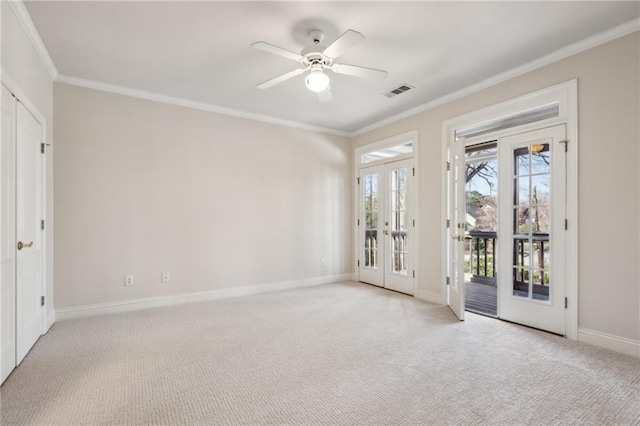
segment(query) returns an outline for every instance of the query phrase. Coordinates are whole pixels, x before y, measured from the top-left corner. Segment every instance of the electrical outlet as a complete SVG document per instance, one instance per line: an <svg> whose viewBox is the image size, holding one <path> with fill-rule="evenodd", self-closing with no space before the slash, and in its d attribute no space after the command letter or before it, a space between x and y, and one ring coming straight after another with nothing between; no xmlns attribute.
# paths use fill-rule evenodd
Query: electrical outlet
<svg viewBox="0 0 640 426"><path fill-rule="evenodd" d="M132 275L126 275L125 277L125 281L124 285L127 286L133 286L134 284L134 276Z"/></svg>
<svg viewBox="0 0 640 426"><path fill-rule="evenodd" d="M170 273L168 272L164 272L162 273L162 277L161 279L162 283L169 283L170 281Z"/></svg>
<svg viewBox="0 0 640 426"><path fill-rule="evenodd" d="M321 260L321 266L323 269L326 265L326 261L323 257Z"/></svg>

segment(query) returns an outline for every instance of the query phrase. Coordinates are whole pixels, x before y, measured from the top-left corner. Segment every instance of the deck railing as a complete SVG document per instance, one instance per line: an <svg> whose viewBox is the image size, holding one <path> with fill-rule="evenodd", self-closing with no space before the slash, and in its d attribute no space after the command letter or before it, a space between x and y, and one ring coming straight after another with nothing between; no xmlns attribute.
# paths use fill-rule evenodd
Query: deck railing
<svg viewBox="0 0 640 426"><path fill-rule="evenodd" d="M534 233L532 236L533 247L529 247L529 240L527 235L522 238L515 236L513 257L515 265L520 268L514 268L513 275L513 281L514 291L526 297L529 290L529 281L534 278L529 276L529 258L533 253L529 253L529 249L535 251L537 255L534 259L539 263L531 265L538 270L541 275L540 280L544 280L545 258L548 254L550 247L549 238L549 234L545 233ZM548 283L538 283L534 280L532 287L533 297L535 299L549 300L549 288Z"/></svg>
<svg viewBox="0 0 640 426"><path fill-rule="evenodd" d="M497 233L495 232L472 231L468 233L467 239L469 246L470 257L469 261L470 263L471 281L484 284L496 285L495 265L496 257L495 258Z"/></svg>

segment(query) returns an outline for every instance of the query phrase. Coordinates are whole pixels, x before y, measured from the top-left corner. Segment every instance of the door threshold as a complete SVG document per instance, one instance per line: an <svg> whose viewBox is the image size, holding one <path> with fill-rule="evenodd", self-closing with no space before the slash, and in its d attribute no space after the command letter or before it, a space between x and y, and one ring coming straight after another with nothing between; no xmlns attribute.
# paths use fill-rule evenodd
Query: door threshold
<svg viewBox="0 0 640 426"><path fill-rule="evenodd" d="M501 318L496 317L496 319L512 324L530 329L554 335L560 337L566 338L568 336L561 334L557 333L547 330L531 326L508 320Z"/></svg>
<svg viewBox="0 0 640 426"><path fill-rule="evenodd" d="M499 319L500 318L496 315L490 313L484 312L477 310L465 308L465 311L484 316L495 319Z"/></svg>

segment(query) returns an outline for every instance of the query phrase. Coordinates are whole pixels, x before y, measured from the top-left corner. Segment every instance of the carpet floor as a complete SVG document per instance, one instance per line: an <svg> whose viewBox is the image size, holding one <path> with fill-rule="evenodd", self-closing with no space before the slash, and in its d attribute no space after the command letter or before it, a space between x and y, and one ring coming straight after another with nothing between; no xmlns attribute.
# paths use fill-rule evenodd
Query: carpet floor
<svg viewBox="0 0 640 426"><path fill-rule="evenodd" d="M457 321L447 307L426 303L401 294L358 283L348 282L274 293L58 322L44 335L0 389L0 424L152 424L156 425L207 424L541 424L640 425L640 359L569 340L557 336L470 313L464 322Z"/></svg>

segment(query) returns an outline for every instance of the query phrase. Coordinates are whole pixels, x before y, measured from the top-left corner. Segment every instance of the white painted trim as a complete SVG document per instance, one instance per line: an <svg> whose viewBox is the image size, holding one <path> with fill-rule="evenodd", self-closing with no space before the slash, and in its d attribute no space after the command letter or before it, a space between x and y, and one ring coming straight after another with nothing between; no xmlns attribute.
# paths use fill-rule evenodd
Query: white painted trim
<svg viewBox="0 0 640 426"><path fill-rule="evenodd" d="M472 94L540 68L608 42L640 30L640 17L608 30L559 49L551 53L520 66L511 69L477 83L451 93L373 124L364 127L351 133L351 138L360 135L442 105Z"/></svg>
<svg viewBox="0 0 640 426"><path fill-rule="evenodd" d="M382 140L357 147L354 151L355 155L355 161L356 167L361 169L391 162L399 161L404 159L417 157L416 153L418 149L418 130L417 129L386 138ZM385 158L365 163L360 162L362 155L384 149L394 147L401 143L409 141L409 140L413 141L412 150L410 153L397 155L396 157Z"/></svg>
<svg viewBox="0 0 640 426"><path fill-rule="evenodd" d="M608 349L621 353L637 357L640 357L640 340L635 340L622 337L606 333L588 329L580 328L578 331L578 341Z"/></svg>
<svg viewBox="0 0 640 426"><path fill-rule="evenodd" d="M50 315L47 316L46 321L46 327L43 333L44 334L46 334L54 323L56 322L56 314L55 310L52 310L50 314Z"/></svg>
<svg viewBox="0 0 640 426"><path fill-rule="evenodd" d="M59 74L54 62L53 61L32 20L22 0L8 0L7 2L34 48L37 52L52 80L57 78Z"/></svg>
<svg viewBox="0 0 640 426"><path fill-rule="evenodd" d="M19 100L23 104L42 126L45 126L46 122L46 118L38 109L35 105L21 89L15 81L4 68L0 68L0 79L5 85ZM44 134L46 138L46 128ZM49 140L48 143L52 143Z"/></svg>
<svg viewBox="0 0 640 426"><path fill-rule="evenodd" d="M441 246L441 257L440 296L443 304L449 306L447 280L449 276L449 260L450 254L449 241L450 231L447 226L447 222L450 212L449 203L450 191L449 172L447 169L447 164L449 160L448 134L449 128L443 122L441 136L442 140L440 168L440 175L442 179L441 188L441 200L440 204L441 210L441 236L440 240Z"/></svg>
<svg viewBox="0 0 640 426"><path fill-rule="evenodd" d="M566 188L567 194L566 214L568 222L568 228L566 232L565 274L566 278L566 285L565 290L568 300L566 316L566 337L573 340L578 340L578 312L579 290L578 286L579 280L579 243L579 196L578 150L579 146L578 123L578 82L574 79L568 83L566 95L567 110L566 115L566 135L568 142L567 162L566 169L567 177Z"/></svg>
<svg viewBox="0 0 640 426"><path fill-rule="evenodd" d="M263 115L245 112L210 104L182 99L156 93L149 92L136 89L68 76L60 75L56 79L57 82L113 93L119 94L152 101L174 105L247 119L304 130L341 136L348 137L350 134L346 132L276 118Z"/></svg>
<svg viewBox="0 0 640 426"><path fill-rule="evenodd" d="M436 293L424 290L420 290L416 293L415 297L421 300L426 301L432 303L443 305L447 305L443 299L443 295L441 294Z"/></svg>
<svg viewBox="0 0 640 426"><path fill-rule="evenodd" d="M58 321L75 318L133 311L156 307L170 306L188 303L208 301L280 291L351 280L353 274L341 274L336 275L297 280L285 281L238 287L225 288L202 292L176 295L163 296L122 301L88 305L59 309L54 312Z"/></svg>

